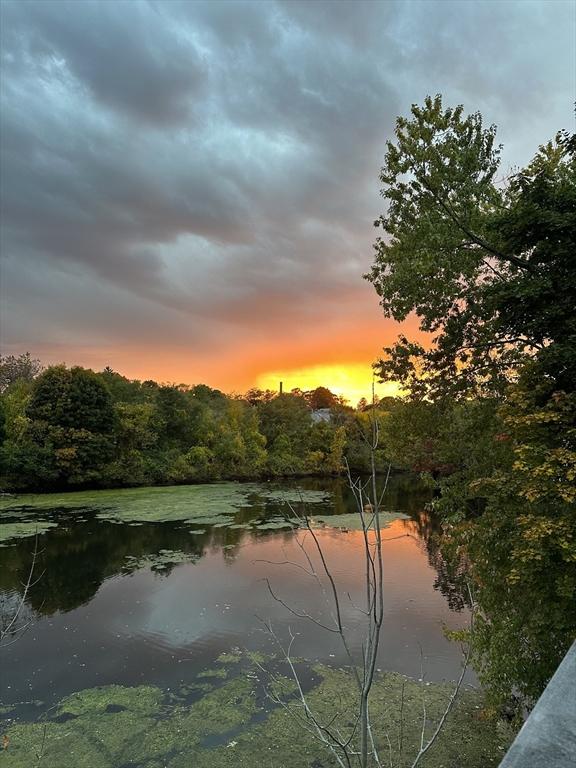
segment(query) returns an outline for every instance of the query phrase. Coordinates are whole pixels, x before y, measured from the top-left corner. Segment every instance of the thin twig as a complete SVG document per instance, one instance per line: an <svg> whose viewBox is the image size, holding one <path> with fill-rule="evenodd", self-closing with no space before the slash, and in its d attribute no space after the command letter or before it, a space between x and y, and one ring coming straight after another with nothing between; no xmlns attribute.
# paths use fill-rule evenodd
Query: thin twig
<svg viewBox="0 0 576 768"><path fill-rule="evenodd" d="M472 606L470 625L470 639L465 656L461 673L443 714L442 715L434 732L425 746L421 747L414 761L410 768L416 768L422 757L430 748L434 743L440 732L454 704L460 690L465 675L467 671L473 644L474 620L475 609L471 589L468 583L467 584Z"/></svg>

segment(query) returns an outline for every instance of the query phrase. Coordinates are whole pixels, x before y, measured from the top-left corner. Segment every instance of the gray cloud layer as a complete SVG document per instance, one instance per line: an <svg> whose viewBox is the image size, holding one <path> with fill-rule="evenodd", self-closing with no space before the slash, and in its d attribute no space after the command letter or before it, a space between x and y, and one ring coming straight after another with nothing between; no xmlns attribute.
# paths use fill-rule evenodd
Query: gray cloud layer
<svg viewBox="0 0 576 768"><path fill-rule="evenodd" d="M525 162L536 145L570 123L574 89L574 4L570 2L319 2L200 2L40 0L2 3L2 131L1 135L3 344L6 350L30 349L49 358L76 361L83 347L102 351L93 358L104 364L115 348L172 345L200 362L207 349L246 349L289 338L296 328L323 337L337 326L341 312L365 320L362 307L372 296L360 277L371 261L372 222L380 208L377 177L385 140L392 132L395 116L435 91L500 124L509 162Z"/></svg>

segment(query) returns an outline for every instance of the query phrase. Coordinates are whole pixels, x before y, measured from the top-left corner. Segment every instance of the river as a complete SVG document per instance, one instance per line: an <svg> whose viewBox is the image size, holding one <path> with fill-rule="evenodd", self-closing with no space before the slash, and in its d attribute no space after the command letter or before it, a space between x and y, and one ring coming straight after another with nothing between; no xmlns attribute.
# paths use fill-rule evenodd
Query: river
<svg viewBox="0 0 576 768"><path fill-rule="evenodd" d="M322 569L310 534L295 525L295 519L304 512L314 520L317 538L337 586L352 653L360 659L364 634L364 546L362 533L344 522L355 511L353 497L344 480L309 480L271 483L233 483L3 498L1 505L1 542L0 601L5 626L18 604L36 550L33 583L17 623L24 628L2 648L2 705L13 739L26 724L64 723L80 715L62 703L95 691L111 691L121 698L106 713L130 711L119 694L123 691L161 691L164 707L172 700L179 707L207 699L233 668L259 682L258 709L265 714L274 708L265 694L264 660L278 659L291 634L295 637L291 652L299 661L304 685L312 685L314 664L340 671L348 662L338 636L318 625L330 625L333 608L329 595L309 574L303 545L320 573ZM470 616L457 578L451 580L434 543L434 522L426 508L428 494L415 477L400 475L391 479L383 504L389 516L383 533L385 611L377 669L433 684L457 679L463 662L460 646L446 638L445 629L467 628ZM216 750L235 732L236 725L202 741L202 751ZM89 768L120 765L89 755L83 764ZM464 680L469 687L477 684L471 669ZM134 758L125 765L157 765ZM250 715L252 725L263 718ZM176 746L169 754L178 757Z"/></svg>

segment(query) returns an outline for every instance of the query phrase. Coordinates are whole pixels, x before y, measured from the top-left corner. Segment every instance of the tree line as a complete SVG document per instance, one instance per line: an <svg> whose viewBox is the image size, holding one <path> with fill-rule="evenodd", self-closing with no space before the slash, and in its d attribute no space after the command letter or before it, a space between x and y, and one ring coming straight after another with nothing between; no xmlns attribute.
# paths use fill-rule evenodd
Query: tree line
<svg viewBox="0 0 576 768"><path fill-rule="evenodd" d="M0 379L4 388L0 398L0 477L4 490L41 490L187 483L231 478L244 479L313 474L338 474L342 469L347 427L352 410L325 387L282 394L254 389L242 396L231 396L202 384L194 386L160 384L153 381L130 380L109 368L99 372L76 366L55 365L42 370L41 364L26 354L0 360ZM319 408L331 408L330 421L314 421L312 413Z"/></svg>
<svg viewBox="0 0 576 768"><path fill-rule="evenodd" d="M253 388L243 395L229 395L205 385L161 384L154 381L130 380L108 367L98 373L79 366L52 365L44 369L40 361L28 354L0 357L0 489L6 491L43 491L190 483L229 479L251 479L313 475L339 476L347 467L359 472L370 472L371 460L368 439L374 418L378 421L381 437L376 457L378 470L383 470L391 460L395 468L426 472L429 463L410 448L397 442L397 421L407 406L399 399L388 397L370 404L363 398L355 409L323 385L307 392L296 388L287 394ZM323 418L314 419L316 411L324 411Z"/></svg>

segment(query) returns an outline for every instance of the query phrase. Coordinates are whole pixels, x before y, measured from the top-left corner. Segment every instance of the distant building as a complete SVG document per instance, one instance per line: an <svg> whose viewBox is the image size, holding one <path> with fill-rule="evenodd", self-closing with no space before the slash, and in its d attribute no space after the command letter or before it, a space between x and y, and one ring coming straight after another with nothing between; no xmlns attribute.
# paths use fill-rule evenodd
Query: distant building
<svg viewBox="0 0 576 768"><path fill-rule="evenodd" d="M331 421L331 408L322 408L311 411L311 418L314 423L327 422Z"/></svg>

